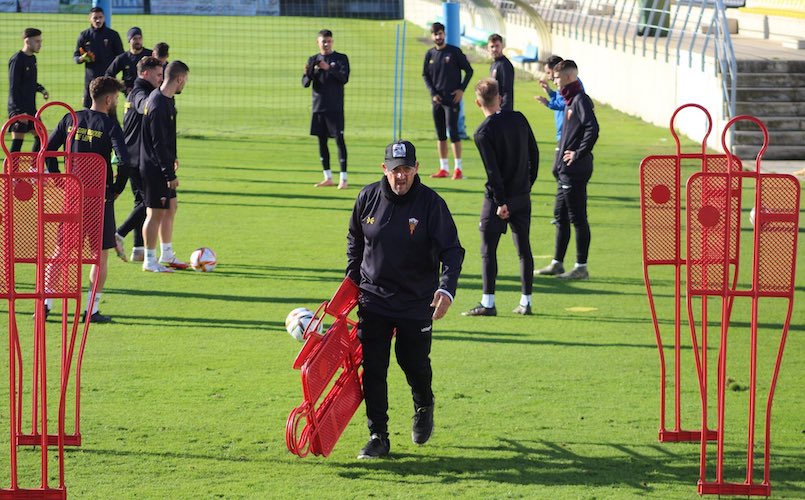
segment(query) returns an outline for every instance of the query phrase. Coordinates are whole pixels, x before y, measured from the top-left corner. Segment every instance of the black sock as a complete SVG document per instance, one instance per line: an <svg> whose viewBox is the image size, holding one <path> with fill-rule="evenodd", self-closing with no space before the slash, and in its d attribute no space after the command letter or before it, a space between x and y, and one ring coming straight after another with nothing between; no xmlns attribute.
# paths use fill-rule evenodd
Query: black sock
<svg viewBox="0 0 805 500"><path fill-rule="evenodd" d="M24 139L12 139L11 145L10 152L20 152L24 141Z"/></svg>

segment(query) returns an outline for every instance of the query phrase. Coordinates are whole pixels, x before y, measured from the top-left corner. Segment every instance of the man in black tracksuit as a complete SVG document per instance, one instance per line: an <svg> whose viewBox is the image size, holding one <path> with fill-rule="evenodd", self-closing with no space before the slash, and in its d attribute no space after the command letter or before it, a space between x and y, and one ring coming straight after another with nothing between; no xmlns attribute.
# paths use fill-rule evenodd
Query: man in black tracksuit
<svg viewBox="0 0 805 500"><path fill-rule="evenodd" d="M519 111L501 111L501 97L498 92L498 84L493 78L484 78L475 86L476 102L486 117L477 130L474 138L487 173L486 194L482 207L480 221L483 293L481 303L463 314L467 316L496 316L494 293L497 273L497 248L501 235L506 232L508 223L512 229L512 237L520 259L521 285L521 298L519 304L514 310L515 314L530 315L533 278L533 259L529 239L531 212L530 191L537 177L539 157L538 147L529 123Z"/></svg>
<svg viewBox="0 0 805 500"><path fill-rule="evenodd" d="M559 88L566 103L564 120L561 137L558 146L553 171L558 183L554 215L556 222L556 233L555 256L549 265L536 272L541 275L555 275L561 279L579 280L589 278L587 263L590 241L590 230L587 218L587 184L593 172L593 157L592 150L598 138L599 126L594 113L592 100L587 96L578 78L578 68L573 60L565 60L554 66L554 82ZM572 270L566 272L562 264L570 239L570 227L571 223L575 229L577 254L576 264Z"/></svg>
<svg viewBox="0 0 805 500"><path fill-rule="evenodd" d="M349 79L350 69L347 55L333 51L332 31L328 30L320 30L317 40L320 50L319 54L311 56L305 65L301 84L306 88L312 86L312 113L310 134L318 137L320 157L324 176L324 180L316 184L316 187L330 186L334 185L330 163L330 157L328 145L328 136L336 139L340 170L339 189L347 189L347 151L344 138L344 87Z"/></svg>
<svg viewBox="0 0 805 500"><path fill-rule="evenodd" d="M36 102L36 93L41 92L47 101L49 94L42 85L38 83L38 77L37 62L35 54L40 51L42 44L42 31L35 28L26 28L23 33L23 48L11 57L8 64L9 73L9 91L8 106L9 118L22 114L35 115L37 111ZM10 152L20 152L26 132L34 132L30 121L17 121L11 125L12 140ZM40 146L38 135L34 134L34 144L33 151L38 151Z"/></svg>
<svg viewBox="0 0 805 500"><path fill-rule="evenodd" d="M185 269L189 266L177 258L172 247L172 239L173 225L177 209L176 190L180 184L176 174L178 166L175 95L181 94L188 80L189 70L187 65L178 60L169 63L165 70L163 83L160 87L153 90L147 99L143 110L142 133L140 148L140 169L145 193L146 219L143 225L143 233L145 248L145 256L142 270L152 272L172 272L172 269ZM158 262L156 256L156 244L161 238L161 254Z"/></svg>
<svg viewBox="0 0 805 500"><path fill-rule="evenodd" d="M137 69L139 76L133 83L133 87L126 98L123 122L123 129L126 145L130 156L129 175L131 182L131 189L134 196L134 206L128 218L117 228L116 237L122 241L129 232L133 232L134 244L131 257L131 261L140 262L144 260L144 245L142 229L146 217L145 196L142 178L140 172L140 155L143 115L147 99L153 90L161 85L163 80L163 65L156 57L147 56L138 63Z"/></svg>
<svg viewBox="0 0 805 500"><path fill-rule="evenodd" d="M116 77L118 73L122 72L122 78L125 88L125 93L127 97L132 90L135 81L138 76L138 63L144 58L152 55L152 49L143 48L142 37L142 30L138 27L131 27L127 33L127 38L129 42L130 49L117 56L110 64L106 70L105 75Z"/></svg>
<svg viewBox="0 0 805 500"><path fill-rule="evenodd" d="M432 112L438 140L437 145L440 162L440 170L430 176L436 178L444 178L449 176L447 137L448 129L455 162L453 179L463 179L461 141L458 125L458 118L463 94L473 74L473 70L461 48L446 44L444 24L436 22L431 26L431 38L436 46L426 51L423 69L423 79L432 99ZM463 80L461 74L463 70L464 74Z"/></svg>
<svg viewBox="0 0 805 500"><path fill-rule="evenodd" d="M122 42L118 33L105 25L105 16L103 10L99 7L95 7L90 10L89 18L91 27L81 32L78 38L74 58L75 64L85 64L85 80L84 107L89 108L92 103L88 88L91 81L100 76L104 76L107 69L115 58L124 52Z"/></svg>
<svg viewBox="0 0 805 500"><path fill-rule="evenodd" d="M111 317L99 314L98 307L108 271L108 249L115 248L119 256L123 248L117 248L115 237L114 201L124 189L127 179L127 166L130 162L122 131L116 121L108 113L115 108L119 94L123 89L122 84L114 78L103 76L92 81L89 87L92 103L91 107L77 112L77 128L71 144L71 152L87 152L96 153L103 157L106 163L106 186L104 210L102 251L99 266L93 265L90 274L90 290L88 294L87 309L84 314L84 322L90 314L92 323L104 323L111 322ZM69 112L61 120L48 139L47 151L55 151L65 145L69 134L73 128L72 116ZM118 170L116 180L112 170L111 157L113 149L118 159ZM49 158L47 166L49 172L59 172L58 163L55 158ZM89 304L89 295L96 280L98 283L94 304ZM49 310L50 305L46 303Z"/></svg>
<svg viewBox="0 0 805 500"><path fill-rule="evenodd" d="M500 109L504 111L513 111L514 95L514 84L515 74L513 65L510 61L503 53L504 44L503 39L499 34L493 34L489 36L487 48L493 61L490 67L490 76L498 82L498 92L501 98L501 104Z"/></svg>
<svg viewBox="0 0 805 500"><path fill-rule="evenodd" d="M380 181L366 186L358 195L350 222L348 237L346 275L360 286L358 335L363 349L363 385L370 439L357 458L377 458L389 454L387 375L392 337L396 329L395 355L411 387L415 412L411 439L417 444L425 444L432 433L434 404L430 358L432 322L443 317L453 300L464 255L453 219L447 206L440 196L420 182L414 145L405 140L388 145L383 166L385 175Z"/></svg>

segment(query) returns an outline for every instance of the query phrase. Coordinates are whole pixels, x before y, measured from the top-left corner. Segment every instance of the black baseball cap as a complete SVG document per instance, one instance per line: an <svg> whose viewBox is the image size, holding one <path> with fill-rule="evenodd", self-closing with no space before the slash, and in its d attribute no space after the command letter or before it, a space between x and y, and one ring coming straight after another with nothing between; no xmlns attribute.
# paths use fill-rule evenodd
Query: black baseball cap
<svg viewBox="0 0 805 500"><path fill-rule="evenodd" d="M390 144L386 147L385 154L385 163L386 169L391 170L400 166L409 166L414 167L417 163L415 148L413 144L408 141L401 140Z"/></svg>

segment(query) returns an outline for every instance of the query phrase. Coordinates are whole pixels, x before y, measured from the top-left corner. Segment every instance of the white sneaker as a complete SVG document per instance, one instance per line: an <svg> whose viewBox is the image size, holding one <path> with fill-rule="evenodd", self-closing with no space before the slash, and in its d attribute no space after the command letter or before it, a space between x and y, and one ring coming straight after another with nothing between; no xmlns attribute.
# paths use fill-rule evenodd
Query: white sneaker
<svg viewBox="0 0 805 500"><path fill-rule="evenodd" d="M150 264L144 262L142 267L143 271L159 273L171 273L175 271L172 268L164 266L158 263Z"/></svg>

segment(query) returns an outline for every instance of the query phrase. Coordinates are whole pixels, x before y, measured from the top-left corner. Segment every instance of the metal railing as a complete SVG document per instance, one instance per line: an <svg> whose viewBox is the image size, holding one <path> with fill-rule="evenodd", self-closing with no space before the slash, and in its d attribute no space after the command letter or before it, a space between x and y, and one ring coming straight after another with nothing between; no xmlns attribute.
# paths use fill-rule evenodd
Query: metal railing
<svg viewBox="0 0 805 500"><path fill-rule="evenodd" d="M568 37L592 44L656 59L706 71L713 71L721 75L725 118L735 116L735 93L737 68L725 7L742 5L744 0L677 0L672 4L671 0L482 0L487 4L491 2L501 13L506 23L535 25L532 13L536 13L554 36ZM461 0L470 8L477 7L479 0ZM550 54L542 49L539 58L544 59ZM523 9L526 3L530 9ZM539 32L535 36L545 36Z"/></svg>

